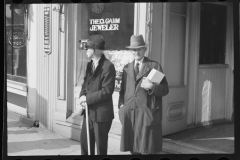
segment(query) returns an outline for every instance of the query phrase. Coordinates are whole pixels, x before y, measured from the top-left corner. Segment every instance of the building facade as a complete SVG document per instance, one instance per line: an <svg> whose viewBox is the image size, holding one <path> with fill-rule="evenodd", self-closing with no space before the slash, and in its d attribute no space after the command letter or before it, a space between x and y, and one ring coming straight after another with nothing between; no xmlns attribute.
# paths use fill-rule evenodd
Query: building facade
<svg viewBox="0 0 240 160"><path fill-rule="evenodd" d="M102 34L106 41L106 49L103 54L114 63L117 72L115 88L113 96L115 117L113 126L119 123L117 107L121 73L122 67L133 60L131 52L125 48L130 42L131 34L142 34L148 46L146 56L159 62L162 66L169 83L169 94L163 98L163 135L179 132L190 126L203 125L208 125L216 121L230 121L233 113L233 72L234 68L233 33L233 8L232 3L212 3L187 3L114 3L42 4L31 4L15 7L6 4L6 31L7 79L8 109L38 121L40 126L64 136L79 140L80 130L82 123L82 118L76 109L86 67L88 61L80 45L79 40L87 39L92 34Z"/></svg>

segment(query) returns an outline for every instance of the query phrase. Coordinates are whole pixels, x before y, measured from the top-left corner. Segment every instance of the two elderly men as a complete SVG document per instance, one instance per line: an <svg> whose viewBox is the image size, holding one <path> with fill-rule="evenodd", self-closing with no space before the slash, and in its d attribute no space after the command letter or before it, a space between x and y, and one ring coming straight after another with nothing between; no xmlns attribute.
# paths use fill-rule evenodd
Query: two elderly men
<svg viewBox="0 0 240 160"><path fill-rule="evenodd" d="M119 110L119 117L122 125L120 151L129 151L133 154L154 154L159 153L162 149L162 97L168 94L169 91L168 84L166 77L158 84L150 81L147 77L150 72L153 68L161 72L163 72L159 63L144 56L146 51L147 47L143 39L142 35L132 35L130 41L130 46L126 47L133 52L134 60L123 68L121 87L119 93L119 102L118 106ZM94 154L94 144L96 139L98 154L107 154L107 145L108 133L110 129L113 117L113 107L112 94L114 90L115 76L115 72L114 65L102 55L103 41L100 35L95 35L90 37L87 46L87 56L92 59L88 64L86 74L80 95L80 103L82 104L86 102L89 108L89 117L91 154ZM84 119L81 135L81 148L82 154L87 154L87 144L85 118ZM94 73L91 69L93 64L98 64Z"/></svg>

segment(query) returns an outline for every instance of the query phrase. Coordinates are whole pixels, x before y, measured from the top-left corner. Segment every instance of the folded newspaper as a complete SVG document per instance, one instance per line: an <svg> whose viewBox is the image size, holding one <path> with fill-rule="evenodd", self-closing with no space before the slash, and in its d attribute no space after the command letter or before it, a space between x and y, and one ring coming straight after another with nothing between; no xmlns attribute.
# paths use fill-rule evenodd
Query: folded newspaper
<svg viewBox="0 0 240 160"><path fill-rule="evenodd" d="M153 68L150 72L147 77L151 82L159 84L162 80L164 77L166 75L161 72Z"/></svg>

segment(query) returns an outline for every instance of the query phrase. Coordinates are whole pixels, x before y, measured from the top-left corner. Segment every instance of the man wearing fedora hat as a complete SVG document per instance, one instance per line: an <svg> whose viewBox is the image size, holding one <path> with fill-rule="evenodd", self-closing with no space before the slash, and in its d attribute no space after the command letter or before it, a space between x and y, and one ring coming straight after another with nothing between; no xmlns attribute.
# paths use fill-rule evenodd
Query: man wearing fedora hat
<svg viewBox="0 0 240 160"><path fill-rule="evenodd" d="M114 91L115 83L115 78L116 74L114 65L107 59L105 57L103 53L105 41L101 35L92 35L87 42L86 47L87 53L87 57L91 60L87 65L86 73L80 94L80 104L84 108L85 101L87 103L89 112L89 127L90 147L90 151L91 155L95 155L95 141L97 146L97 155L107 155L108 135L114 116L112 95ZM81 112L84 117L83 124L81 132L80 140L81 148L81 155L88 155L88 149L86 127L86 119L85 112Z"/></svg>
<svg viewBox="0 0 240 160"><path fill-rule="evenodd" d="M126 47L133 51L134 57L134 61L124 66L123 70L121 88L119 94L119 117L122 125L121 138L120 151L129 151L133 154L154 154L159 153L162 149L162 127L161 123L162 117L162 97L168 94L169 91L168 84L166 77L158 84L152 83L147 77L150 71L154 68L159 71L163 72L161 67L159 63L148 58L144 56L147 48L142 36L143 35L132 35L130 41L130 46Z"/></svg>

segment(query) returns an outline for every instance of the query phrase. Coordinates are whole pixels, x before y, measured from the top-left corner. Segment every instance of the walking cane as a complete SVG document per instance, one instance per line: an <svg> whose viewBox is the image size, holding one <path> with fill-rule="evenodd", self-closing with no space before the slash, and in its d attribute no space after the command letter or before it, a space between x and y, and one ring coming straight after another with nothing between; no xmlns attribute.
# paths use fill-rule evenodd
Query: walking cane
<svg viewBox="0 0 240 160"><path fill-rule="evenodd" d="M85 109L86 113L85 111L86 115L86 125L87 133L87 137L88 151L88 155L90 155L90 143L89 130L89 125L88 112L88 107L86 101L85 104Z"/></svg>

